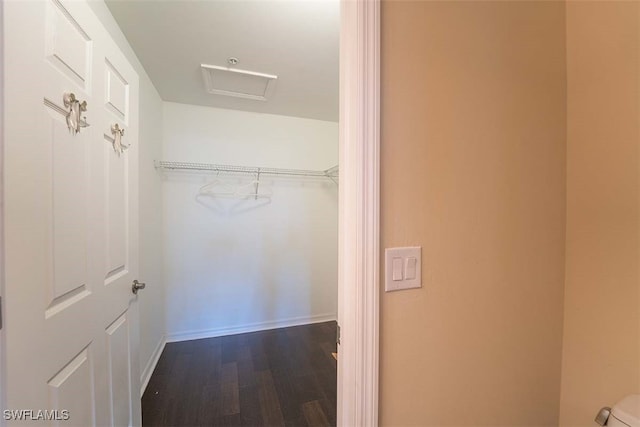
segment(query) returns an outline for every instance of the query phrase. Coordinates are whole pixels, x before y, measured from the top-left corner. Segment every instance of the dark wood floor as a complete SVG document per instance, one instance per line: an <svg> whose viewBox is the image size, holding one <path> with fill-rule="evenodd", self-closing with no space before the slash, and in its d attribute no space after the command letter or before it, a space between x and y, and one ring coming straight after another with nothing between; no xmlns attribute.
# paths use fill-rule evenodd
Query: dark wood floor
<svg viewBox="0 0 640 427"><path fill-rule="evenodd" d="M152 376L142 399L143 427L175 426L336 426L336 362L331 353L336 351L335 336L336 322L328 322L253 333L167 344Z"/></svg>

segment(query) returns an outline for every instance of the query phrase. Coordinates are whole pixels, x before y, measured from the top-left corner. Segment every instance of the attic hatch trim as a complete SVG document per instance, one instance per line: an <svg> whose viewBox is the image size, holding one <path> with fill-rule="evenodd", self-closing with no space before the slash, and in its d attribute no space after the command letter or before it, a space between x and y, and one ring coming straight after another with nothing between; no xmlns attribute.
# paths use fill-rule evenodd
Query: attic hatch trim
<svg viewBox="0 0 640 427"><path fill-rule="evenodd" d="M277 75L262 73L252 71L205 64L201 64L201 68L206 90L208 94L220 95L241 98L262 101L267 101L271 95L275 86L275 83L278 77ZM264 91L262 95L253 94L237 91L228 90L216 88L214 85L213 75L216 71L224 73L232 73L245 76L258 77L265 79L266 83Z"/></svg>

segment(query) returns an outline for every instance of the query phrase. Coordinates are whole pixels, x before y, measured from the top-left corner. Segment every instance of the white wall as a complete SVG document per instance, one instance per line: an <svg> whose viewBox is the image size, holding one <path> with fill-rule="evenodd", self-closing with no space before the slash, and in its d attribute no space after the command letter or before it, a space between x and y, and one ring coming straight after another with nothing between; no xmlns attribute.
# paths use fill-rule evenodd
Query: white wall
<svg viewBox="0 0 640 427"><path fill-rule="evenodd" d="M163 208L165 252L164 264L167 304L167 330L170 341L317 321L335 319L337 302L337 186L329 180L271 177L261 178L260 186L271 188L273 195L269 204L264 200L217 199L197 196L199 188L213 179L211 174L182 172L166 172L164 181ZM289 168L326 169L337 164L338 123L178 104L166 102L164 106L163 156L165 160Z"/></svg>
<svg viewBox="0 0 640 427"><path fill-rule="evenodd" d="M162 183L161 174L153 167L153 160L161 156L162 142L162 100L104 2L101 0L88 2L121 50L139 75L140 81L139 167L139 228L140 234L139 251L140 255L139 280L145 282L147 286L138 299L140 318L139 326L140 346L140 363L143 388L150 377L154 363L159 355L165 336L165 308L164 287L162 271L162 241L161 237L162 215Z"/></svg>

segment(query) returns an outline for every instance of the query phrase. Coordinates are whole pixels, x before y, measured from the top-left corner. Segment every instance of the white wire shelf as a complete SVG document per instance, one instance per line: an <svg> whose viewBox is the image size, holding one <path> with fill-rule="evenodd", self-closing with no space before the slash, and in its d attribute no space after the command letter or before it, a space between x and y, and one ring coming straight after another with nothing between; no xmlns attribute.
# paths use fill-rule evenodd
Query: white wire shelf
<svg viewBox="0 0 640 427"><path fill-rule="evenodd" d="M156 160L154 163L157 169L166 170L183 170L239 174L258 175L275 175L329 178L333 180L339 176L339 168L337 165L331 168L324 170L285 169L281 168L273 168L216 164L168 161L160 161Z"/></svg>

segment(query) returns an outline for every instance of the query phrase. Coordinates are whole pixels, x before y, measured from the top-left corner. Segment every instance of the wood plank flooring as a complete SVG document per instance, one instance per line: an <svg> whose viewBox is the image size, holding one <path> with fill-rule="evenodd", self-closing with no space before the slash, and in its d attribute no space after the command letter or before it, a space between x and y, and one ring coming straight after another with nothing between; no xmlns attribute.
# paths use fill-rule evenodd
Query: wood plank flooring
<svg viewBox="0 0 640 427"><path fill-rule="evenodd" d="M167 344L142 398L143 427L179 426L286 426L297 427L336 426L336 362L331 353L336 351L335 336L336 322L327 322L260 332Z"/></svg>

